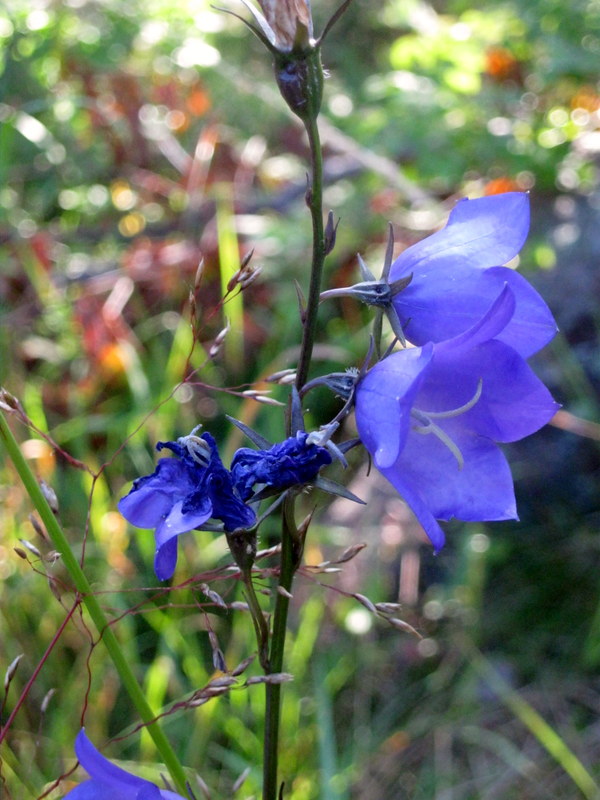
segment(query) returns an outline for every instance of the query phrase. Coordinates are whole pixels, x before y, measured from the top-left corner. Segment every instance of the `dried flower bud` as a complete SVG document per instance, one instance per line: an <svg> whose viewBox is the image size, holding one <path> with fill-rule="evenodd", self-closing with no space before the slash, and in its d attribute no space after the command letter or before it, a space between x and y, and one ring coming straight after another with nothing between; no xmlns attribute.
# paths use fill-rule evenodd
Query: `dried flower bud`
<svg viewBox="0 0 600 800"><path fill-rule="evenodd" d="M324 232L324 254L328 255L333 251L336 242L337 228L340 221L334 222L334 216L332 211L329 211Z"/></svg>
<svg viewBox="0 0 600 800"><path fill-rule="evenodd" d="M288 50L309 46L313 33L313 28L310 5L310 0L258 0L267 21L275 35L276 47L281 50Z"/></svg>

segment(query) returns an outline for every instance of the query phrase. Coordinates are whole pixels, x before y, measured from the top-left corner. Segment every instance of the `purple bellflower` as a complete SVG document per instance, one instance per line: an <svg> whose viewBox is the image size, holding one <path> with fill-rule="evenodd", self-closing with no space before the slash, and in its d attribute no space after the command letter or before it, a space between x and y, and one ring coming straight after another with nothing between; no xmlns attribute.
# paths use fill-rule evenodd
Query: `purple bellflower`
<svg viewBox="0 0 600 800"><path fill-rule="evenodd" d="M309 483L315 479L320 469L332 462L332 457L327 449L314 442L314 435L299 430L296 435L261 451L248 448L241 448L236 451L231 464L231 472L234 484L243 500L247 500L252 496L254 484L259 484L277 490L283 490L295 485Z"/></svg>
<svg viewBox="0 0 600 800"><path fill-rule="evenodd" d="M405 250L391 265L389 280L393 283L412 275L410 283L393 297L393 303L407 339L417 345L446 340L461 334L477 322L507 283L515 298L515 313L497 337L526 358L539 350L553 338L557 329L551 313L543 299L524 277L512 269L502 266L518 254L526 239L529 228L529 199L526 193L511 192L472 200L462 199L454 208L444 228Z"/></svg>
<svg viewBox="0 0 600 800"><path fill-rule="evenodd" d="M73 789L65 796L65 800L184 800L181 795L171 791L160 789L154 783L136 776L116 766L98 752L86 736L83 728L77 736L75 743L75 752L80 763L90 776L90 780L85 781Z"/></svg>
<svg viewBox="0 0 600 800"><path fill-rule="evenodd" d="M458 202L443 229L408 248L392 263L393 241L391 230L381 279L377 280L359 256L359 264L363 282L347 288L331 289L321 293L321 299L349 294L385 313L398 340L405 346L407 340L418 346L450 339L466 331L477 322L507 284L515 297L515 311L510 321L497 338L509 345L526 359L552 340L557 330L552 314L542 298L522 275L503 265L515 257L525 242L529 228L529 199L527 194L514 192Z"/></svg>
<svg viewBox="0 0 600 800"><path fill-rule="evenodd" d="M210 519L221 520L225 532L250 527L257 521L254 511L244 503L234 486L231 475L221 462L214 439L208 432L196 437L195 432L174 442L159 442L157 449L169 448L177 457L160 459L153 474L135 480L131 491L118 502L120 513L133 525L142 528L155 528L156 549L154 567L157 576L161 581L173 577L177 559L177 537L181 534L201 527Z"/></svg>
<svg viewBox="0 0 600 800"><path fill-rule="evenodd" d="M376 364L357 384L355 399L356 422L360 438L380 471L399 492L412 509L437 552L443 547L445 538L437 520L491 521L517 518L513 482L508 463L496 443L516 441L536 431L550 420L558 408L547 389L531 370L518 351L501 340L513 319L518 302L510 285L505 287L482 318L465 332L449 340L396 352Z"/></svg>

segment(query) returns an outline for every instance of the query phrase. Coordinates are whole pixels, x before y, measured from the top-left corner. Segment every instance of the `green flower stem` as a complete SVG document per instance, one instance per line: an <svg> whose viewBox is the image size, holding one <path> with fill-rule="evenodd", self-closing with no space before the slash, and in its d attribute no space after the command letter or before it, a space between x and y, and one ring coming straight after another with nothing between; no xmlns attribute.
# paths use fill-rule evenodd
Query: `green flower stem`
<svg viewBox="0 0 600 800"><path fill-rule="evenodd" d="M307 202L311 213L313 236L312 265L308 298L305 312L304 329L296 380L296 386L299 391L307 380L315 338L324 263L326 253L325 248L323 210L323 165L322 152L316 116L304 121L305 127L309 141L311 156L311 184L308 191Z"/></svg>
<svg viewBox="0 0 600 800"><path fill-rule="evenodd" d="M306 197L312 221L312 262L307 304L304 310L302 343L295 381L296 388L300 390L307 381L315 339L326 248L323 213L323 159L317 120L321 101L323 74L319 52L315 51L311 60L306 63L306 80L304 101L299 108L289 105L303 121L309 141L311 164L311 180ZM301 537L295 523L295 496L289 496L284 500L282 518L282 546L278 591L275 603L267 675L282 672L283 665L290 595L294 576L300 563L302 554ZM263 800L279 800L278 765L279 731L281 711L281 683L265 683L266 699L263 774ZM293 435L291 413L288 413L287 436ZM286 97L285 83L281 93Z"/></svg>
<svg viewBox="0 0 600 800"><path fill-rule="evenodd" d="M286 593L291 592L294 575L299 565L299 552L295 545L298 535L294 520L295 497L287 497L284 503L282 533L282 549L280 567L279 585L284 591L277 594L274 614L269 666L269 674L282 672L289 605L289 598ZM278 784L278 754L281 699L281 684L267 684L265 685L266 697L263 773L263 800L279 800Z"/></svg>
<svg viewBox="0 0 600 800"><path fill-rule="evenodd" d="M155 719L156 715L148 703L144 694L120 646L64 533L50 507L37 481L24 458L5 418L4 414L0 413L0 436L25 488L41 519L57 551L61 553L62 560L72 580L76 590L90 615L126 690L140 717L144 721L177 790L181 795L188 796L184 770L164 733Z"/></svg>

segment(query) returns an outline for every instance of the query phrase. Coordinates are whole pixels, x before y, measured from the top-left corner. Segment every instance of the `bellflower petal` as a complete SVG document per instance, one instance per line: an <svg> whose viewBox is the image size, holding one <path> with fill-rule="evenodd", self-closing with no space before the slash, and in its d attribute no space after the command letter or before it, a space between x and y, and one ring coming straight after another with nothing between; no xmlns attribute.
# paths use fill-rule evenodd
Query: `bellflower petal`
<svg viewBox="0 0 600 800"><path fill-rule="evenodd" d="M529 199L525 193L506 193L473 200L461 200L451 213L446 227L405 250L392 265L389 278L390 283L412 274L412 281L393 298L393 304L408 339L416 345L422 345L429 341L439 342L456 336L471 327L498 294L504 284L509 285L515 297L516 309L511 321L499 337L526 358L541 349L556 334L556 324L545 302L527 280L512 270L501 266L517 255L526 238L529 226Z"/></svg>
<svg viewBox="0 0 600 800"><path fill-rule="evenodd" d="M166 790L161 790L154 783L138 777L116 766L98 752L86 736L83 728L76 738L75 749L78 760L90 776L91 780L85 781L67 794L64 800L184 800L179 794Z"/></svg>
<svg viewBox="0 0 600 800"><path fill-rule="evenodd" d="M358 432L378 468L411 506L437 550L443 545L443 533L435 521L456 518L467 521L508 519L517 517L511 474L507 463L496 442L515 441L536 431L550 420L558 408L547 389L531 370L519 353L499 338L511 321L515 305L511 289L505 287L486 313L472 328L451 340L394 353L374 366L357 384L355 409Z"/></svg>
<svg viewBox="0 0 600 800"><path fill-rule="evenodd" d="M226 531L250 527L257 520L254 511L245 504L237 492L230 475L221 462L214 437L205 432L200 438L193 433L175 442L159 442L157 449L170 449L176 458L160 459L154 474L137 479L128 495L120 500L118 506L121 513L133 525L144 528L155 528L156 549L154 566L157 577L161 580L169 579L174 573L177 557L177 537L181 534L199 528L210 519L221 520Z"/></svg>

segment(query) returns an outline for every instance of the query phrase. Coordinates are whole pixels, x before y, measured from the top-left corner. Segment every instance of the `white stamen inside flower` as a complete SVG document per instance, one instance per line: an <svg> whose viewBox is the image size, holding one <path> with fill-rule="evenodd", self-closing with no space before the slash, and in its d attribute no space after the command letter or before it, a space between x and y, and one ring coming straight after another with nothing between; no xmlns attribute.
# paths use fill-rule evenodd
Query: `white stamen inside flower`
<svg viewBox="0 0 600 800"><path fill-rule="evenodd" d="M459 448L451 438L439 425L432 421L434 419L445 419L457 417L473 408L480 398L482 391L482 379L479 379L476 391L472 398L460 407L442 412L426 411L415 408L411 409L411 415L417 424L413 423L412 428L415 432L423 434L434 434L447 447L457 460L459 471L464 467L464 458Z"/></svg>
<svg viewBox="0 0 600 800"><path fill-rule="evenodd" d="M177 438L177 443L186 449L193 460L205 468L210 461L211 451L210 447L206 441L196 435L196 432L201 429L202 424L198 424L189 435Z"/></svg>

